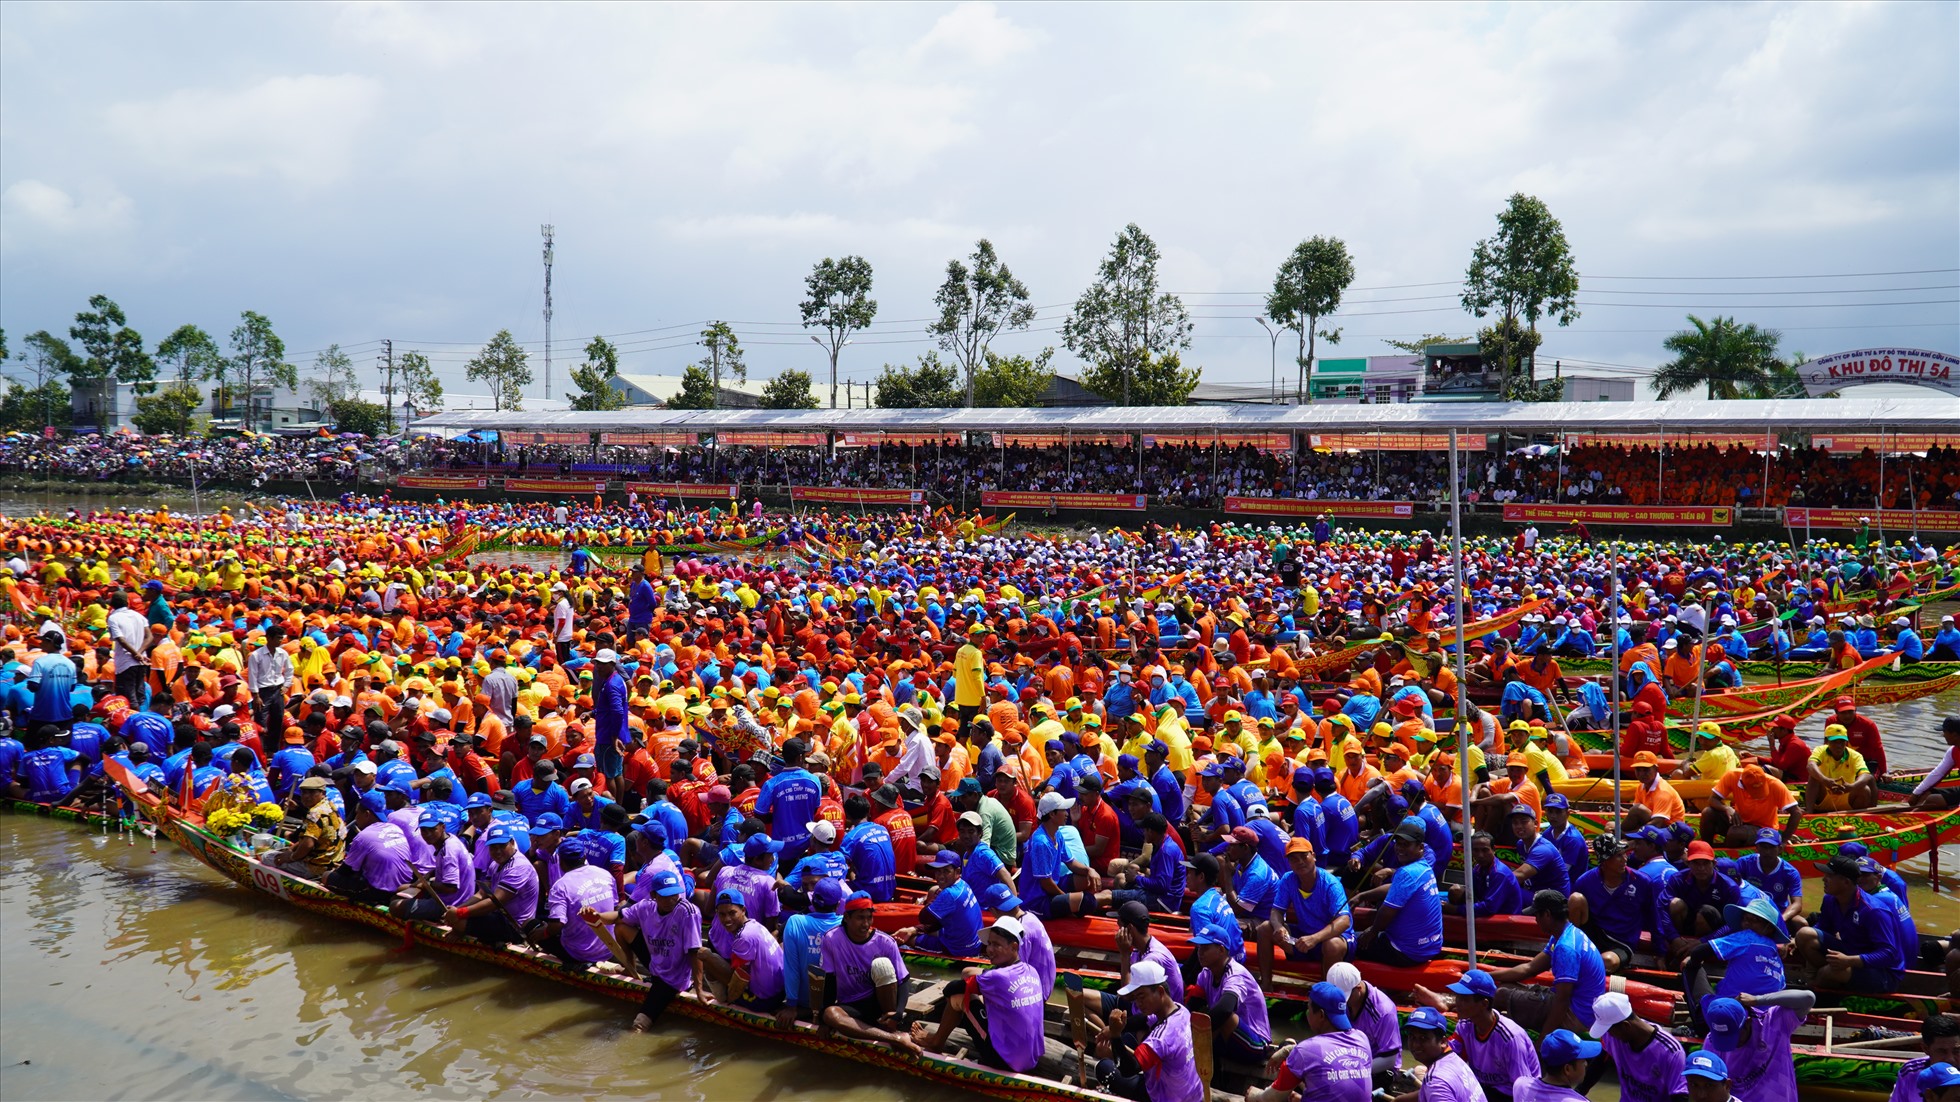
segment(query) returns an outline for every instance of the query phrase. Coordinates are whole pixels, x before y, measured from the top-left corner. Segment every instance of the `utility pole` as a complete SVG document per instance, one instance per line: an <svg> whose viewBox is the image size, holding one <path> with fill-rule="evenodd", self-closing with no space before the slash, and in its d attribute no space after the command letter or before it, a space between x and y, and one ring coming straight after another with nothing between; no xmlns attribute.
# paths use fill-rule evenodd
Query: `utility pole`
<svg viewBox="0 0 1960 1102"><path fill-rule="evenodd" d="M387 410L387 430L393 432L393 398L395 393L394 378L394 361L391 339L383 339L383 350L378 358L382 364L384 375L384 406Z"/></svg>
<svg viewBox="0 0 1960 1102"><path fill-rule="evenodd" d="M551 395L552 372L551 365L551 335L552 307L551 284L554 255L554 227L548 223L540 226L543 240L544 290L543 319L544 323L544 397L549 399Z"/></svg>

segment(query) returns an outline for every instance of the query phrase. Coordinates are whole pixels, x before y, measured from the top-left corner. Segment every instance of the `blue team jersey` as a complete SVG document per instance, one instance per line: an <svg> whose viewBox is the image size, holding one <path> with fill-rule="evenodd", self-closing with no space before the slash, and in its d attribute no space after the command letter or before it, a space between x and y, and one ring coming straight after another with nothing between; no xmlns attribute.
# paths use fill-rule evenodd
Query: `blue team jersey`
<svg viewBox="0 0 1960 1102"><path fill-rule="evenodd" d="M1279 881L1274 891L1274 906L1283 912L1289 930L1295 936L1305 936L1325 928L1343 914L1351 914L1346 890L1341 881L1324 867L1316 867L1313 883L1303 892L1298 875L1290 869ZM1351 943L1354 935L1351 923L1342 936Z"/></svg>
<svg viewBox="0 0 1960 1102"><path fill-rule="evenodd" d="M1426 856L1396 870L1383 906L1400 908L1398 912L1380 936L1386 938L1390 946L1411 959L1426 961L1440 954L1443 940L1442 907L1433 869Z"/></svg>
<svg viewBox="0 0 1960 1102"><path fill-rule="evenodd" d="M1767 873L1762 870L1760 854L1748 853L1737 861L1738 876L1745 882L1754 886L1775 903L1778 910L1782 911L1795 899L1800 899L1803 892L1802 876L1789 861L1779 859L1775 868Z"/></svg>
<svg viewBox="0 0 1960 1102"><path fill-rule="evenodd" d="M1602 956L1592 942L1578 926L1568 923L1562 931L1547 942L1545 949L1550 958L1550 968L1554 983L1572 983L1571 1013L1590 1029L1593 1022L1593 1005L1597 997L1605 993L1606 975Z"/></svg>
<svg viewBox="0 0 1960 1102"><path fill-rule="evenodd" d="M1778 943L1753 930L1739 930L1711 939L1708 943L1719 959L1725 963L1726 971L1716 988L1716 995L1734 999L1742 994L1763 995L1783 990L1785 986L1785 973Z"/></svg>
<svg viewBox="0 0 1960 1102"><path fill-rule="evenodd" d="M815 819L822 795L822 786L813 775L800 767L772 775L762 786L755 803L755 814L770 819L770 836L793 849L799 849L807 840L807 824Z"/></svg>

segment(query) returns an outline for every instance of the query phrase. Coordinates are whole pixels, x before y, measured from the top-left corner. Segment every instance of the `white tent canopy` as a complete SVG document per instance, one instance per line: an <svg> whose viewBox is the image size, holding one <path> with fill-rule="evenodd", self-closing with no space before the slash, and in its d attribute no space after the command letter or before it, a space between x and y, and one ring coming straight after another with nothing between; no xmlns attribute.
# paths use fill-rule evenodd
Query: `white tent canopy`
<svg viewBox="0 0 1960 1102"><path fill-rule="evenodd" d="M1960 432L1960 398L1932 393L1915 397L1713 401L1699 400L1574 403L1416 403L1363 405L986 408L810 410L674 410L646 408L598 412L462 411L441 413L416 420L416 429L456 433L484 429L516 433L693 432L848 432L945 433L968 431L1186 434L1418 432L1455 428L1478 432L1738 432L1778 430Z"/></svg>

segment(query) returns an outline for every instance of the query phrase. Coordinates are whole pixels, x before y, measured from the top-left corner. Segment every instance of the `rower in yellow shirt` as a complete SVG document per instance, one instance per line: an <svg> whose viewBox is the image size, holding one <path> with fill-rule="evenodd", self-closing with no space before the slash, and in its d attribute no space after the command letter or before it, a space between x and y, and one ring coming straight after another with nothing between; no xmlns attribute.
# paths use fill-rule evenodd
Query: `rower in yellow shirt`
<svg viewBox="0 0 1960 1102"><path fill-rule="evenodd" d="M1536 780L1541 772L1547 775L1553 786L1568 780L1568 772L1563 762L1548 747L1549 734L1543 727L1529 727L1527 735L1527 740L1521 752L1526 760L1528 776Z"/></svg>
<svg viewBox="0 0 1960 1102"><path fill-rule="evenodd" d="M1712 783L1718 781L1726 774L1740 768L1740 762L1735 750L1724 741L1720 726L1713 722L1703 721L1696 731L1694 748L1672 775L1677 778L1699 777Z"/></svg>

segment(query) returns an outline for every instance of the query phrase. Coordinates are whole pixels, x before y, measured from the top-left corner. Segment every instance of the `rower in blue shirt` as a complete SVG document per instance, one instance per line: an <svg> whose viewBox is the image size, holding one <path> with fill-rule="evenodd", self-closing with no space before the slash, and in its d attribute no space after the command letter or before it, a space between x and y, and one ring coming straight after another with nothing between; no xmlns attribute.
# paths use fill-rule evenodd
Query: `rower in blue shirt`
<svg viewBox="0 0 1960 1102"><path fill-rule="evenodd" d="M1840 853L1826 862L1823 879L1824 896L1816 925L1796 931L1794 957L1818 969L1816 985L1863 992L1888 993L1895 990L1909 961L1902 956L1895 909L1860 888L1860 859Z"/></svg>
<svg viewBox="0 0 1960 1102"><path fill-rule="evenodd" d="M1314 788L1322 809L1325 826L1324 849L1320 852L1324 863L1337 868L1346 864L1359 837L1359 820L1351 802L1336 790L1335 774L1329 766L1321 765L1314 769Z"/></svg>
<svg viewBox="0 0 1960 1102"><path fill-rule="evenodd" d="M1186 807L1182 780L1167 766L1168 744L1159 739L1153 739L1145 748L1143 772L1156 795L1163 814L1172 822L1183 822Z"/></svg>
<svg viewBox="0 0 1960 1102"><path fill-rule="evenodd" d="M1923 640L1913 628L1909 618L1901 616L1891 622L1895 632L1893 647L1905 662L1918 662L1924 660L1926 648Z"/></svg>
<svg viewBox="0 0 1960 1102"><path fill-rule="evenodd" d="M1928 657L1931 661L1960 661L1960 626L1956 626L1955 616L1948 614L1942 617Z"/></svg>
<svg viewBox="0 0 1960 1102"><path fill-rule="evenodd" d="M1775 906L1785 924L1800 924L1803 913L1803 883L1801 873L1781 855L1781 833L1774 828L1762 828L1757 833L1754 852L1742 856L1737 862L1737 873L1741 880L1762 892Z"/></svg>

